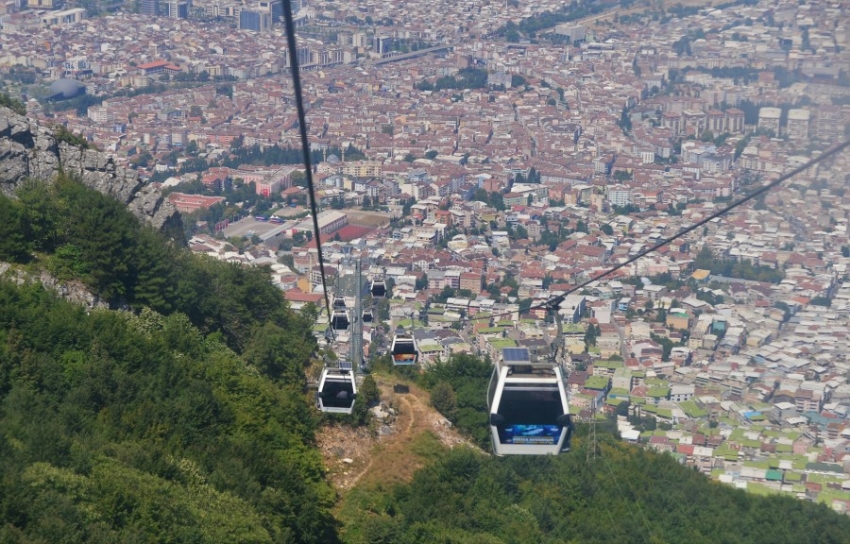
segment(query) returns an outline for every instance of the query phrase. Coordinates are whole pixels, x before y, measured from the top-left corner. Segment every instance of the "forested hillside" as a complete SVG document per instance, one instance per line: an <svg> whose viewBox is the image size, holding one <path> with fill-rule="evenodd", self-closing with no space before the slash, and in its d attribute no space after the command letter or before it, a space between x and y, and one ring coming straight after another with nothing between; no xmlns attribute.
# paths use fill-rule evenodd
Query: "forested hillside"
<svg viewBox="0 0 850 544"><path fill-rule="evenodd" d="M815 544L848 542L850 520L822 506L785 497L760 497L713 482L667 457L607 440L602 432L603 440L599 458L587 462L581 439L570 454L554 457L493 458L462 449L440 454L430 465L416 474L411 484L392 488L355 489L345 498L343 540L352 543L514 543L762 543Z"/></svg>
<svg viewBox="0 0 850 544"><path fill-rule="evenodd" d="M293 339L291 346L299 351L294 359L306 357L316 345L309 332L310 319L292 324L301 318L286 309L282 295L270 282L265 269L247 269L191 254L177 244L168 243L159 232L141 224L121 203L65 176L59 176L53 184L31 181L18 190L18 200L0 196L0 259L45 269L61 280L77 280L115 307L128 306L135 310L147 307L165 315L175 312L183 313L205 334L219 332L227 345L240 353L250 351L255 339L268 345L270 337L281 336ZM268 372L277 377L286 369L269 367Z"/></svg>
<svg viewBox="0 0 850 544"><path fill-rule="evenodd" d="M128 304L134 311L83 310L36 285L17 286L5 278L0 283L0 542L334 542L336 525L329 512L336 495L323 479L322 459L312 444L319 420L305 393L304 370L316 348L310 329L311 320L289 310L279 291L269 283L267 272L212 261L172 246L157 233L144 227L119 203L64 177L51 187L33 182L19 192L20 201L0 196L0 258L47 269L66 280L76 278L108 300Z"/></svg>

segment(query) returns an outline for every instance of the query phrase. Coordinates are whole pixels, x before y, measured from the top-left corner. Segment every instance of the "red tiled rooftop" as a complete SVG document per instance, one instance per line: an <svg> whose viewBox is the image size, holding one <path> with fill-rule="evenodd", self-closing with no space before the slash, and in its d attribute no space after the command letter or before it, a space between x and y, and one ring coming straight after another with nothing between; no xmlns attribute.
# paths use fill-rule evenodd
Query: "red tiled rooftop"
<svg viewBox="0 0 850 544"><path fill-rule="evenodd" d="M677 446L677 448L678 453L681 453L687 455L693 455L694 450L694 446L692 445L685 444L681 444Z"/></svg>
<svg viewBox="0 0 850 544"><path fill-rule="evenodd" d="M334 237L338 234L340 239L343 241L348 241L363 237L375 230L374 228L351 225L347 225L334 233Z"/></svg>
<svg viewBox="0 0 850 544"><path fill-rule="evenodd" d="M158 60L138 65L138 69L147 70L152 69L160 67L164 67L170 64L170 62L165 60Z"/></svg>

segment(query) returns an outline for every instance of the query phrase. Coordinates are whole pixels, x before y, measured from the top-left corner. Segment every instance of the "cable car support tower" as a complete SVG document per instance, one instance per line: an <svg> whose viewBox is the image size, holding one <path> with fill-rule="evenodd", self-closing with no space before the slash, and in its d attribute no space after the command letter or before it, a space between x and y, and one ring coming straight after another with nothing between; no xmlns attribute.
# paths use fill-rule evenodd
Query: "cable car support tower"
<svg viewBox="0 0 850 544"><path fill-rule="evenodd" d="M360 257L354 259L355 275L355 298L354 310L352 314L352 324L349 345L349 359L352 363L354 368L354 372L358 374L362 374L362 368L365 363L363 347L363 306L362 302L364 286L362 279L362 263Z"/></svg>

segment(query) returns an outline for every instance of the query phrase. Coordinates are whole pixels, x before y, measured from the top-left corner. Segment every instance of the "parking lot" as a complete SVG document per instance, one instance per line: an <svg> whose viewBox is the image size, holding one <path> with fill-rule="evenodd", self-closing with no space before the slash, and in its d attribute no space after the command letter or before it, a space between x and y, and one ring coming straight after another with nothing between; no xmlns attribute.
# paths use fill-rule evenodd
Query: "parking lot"
<svg viewBox="0 0 850 544"><path fill-rule="evenodd" d="M256 221L253 216L249 216L231 224L223 231L226 237L250 237L255 234L260 236L270 230L281 225L269 222Z"/></svg>

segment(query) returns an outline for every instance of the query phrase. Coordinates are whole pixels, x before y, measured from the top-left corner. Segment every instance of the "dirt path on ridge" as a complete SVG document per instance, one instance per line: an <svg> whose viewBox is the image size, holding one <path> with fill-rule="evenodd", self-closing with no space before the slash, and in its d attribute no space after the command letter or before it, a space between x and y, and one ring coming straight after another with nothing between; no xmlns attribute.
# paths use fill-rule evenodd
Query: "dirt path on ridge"
<svg viewBox="0 0 850 544"><path fill-rule="evenodd" d="M408 482L416 471L424 465L424 459L414 451L416 443L424 432L432 432L444 446L451 448L461 444L476 448L471 442L459 434L443 416L430 407L428 393L415 385L409 385L410 393L393 393L393 385L400 382L397 378L380 375L373 375L381 393L382 406L393 410L396 415L390 415L386 422L377 424L377 437L373 438L368 429L353 429L341 426L325 427L320 430L317 437L319 446L324 458L329 480L341 494L359 484L368 485L377 483L386 484Z"/></svg>

